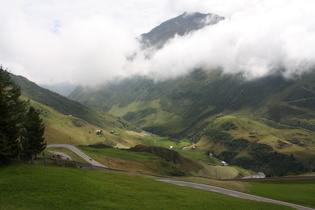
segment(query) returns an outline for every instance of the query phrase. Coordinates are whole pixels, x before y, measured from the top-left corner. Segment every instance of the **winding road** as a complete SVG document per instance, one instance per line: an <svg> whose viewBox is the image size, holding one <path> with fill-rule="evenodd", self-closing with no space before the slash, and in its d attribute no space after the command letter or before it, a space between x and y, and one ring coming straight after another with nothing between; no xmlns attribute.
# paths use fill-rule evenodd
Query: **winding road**
<svg viewBox="0 0 315 210"><path fill-rule="evenodd" d="M271 199L253 195L231 190L204 184L189 182L172 180L168 179L158 179L158 181L164 182L168 183L182 186L191 187L203 190L210 191L227 195L243 199L255 200L257 201L273 203L287 206L292 207L299 210L315 210L315 209L298 205ZM48 149L50 147L64 147L69 149L78 155L92 165L97 167L98 168L109 169L109 168L92 159L80 150L74 146L73 145L63 144L53 144L51 145L47 145Z"/></svg>
<svg viewBox="0 0 315 210"><path fill-rule="evenodd" d="M258 201L272 203L288 206L292 207L299 210L315 210L312 208L306 207L290 203L280 201L262 197L248 194L240 192L212 186L203 184L188 182L182 181L178 181L167 179L160 179L157 181L160 181L173 184L182 186L191 187L204 190L209 191L215 192L231 196L236 197L243 199L255 200Z"/></svg>
<svg viewBox="0 0 315 210"><path fill-rule="evenodd" d="M92 165L95 166L107 168L108 167L94 160L90 157L88 156L76 147L72 145L66 144L50 144L52 145L47 145L47 148L52 147L62 147L70 149L72 151L78 155L86 161Z"/></svg>

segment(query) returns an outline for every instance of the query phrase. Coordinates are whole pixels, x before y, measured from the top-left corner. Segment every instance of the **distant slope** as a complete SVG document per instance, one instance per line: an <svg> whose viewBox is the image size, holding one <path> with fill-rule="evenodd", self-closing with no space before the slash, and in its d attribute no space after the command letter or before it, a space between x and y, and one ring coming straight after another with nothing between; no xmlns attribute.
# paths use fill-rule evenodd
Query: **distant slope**
<svg viewBox="0 0 315 210"><path fill-rule="evenodd" d="M188 130L202 120L228 110L237 110L247 108L254 108L259 110L259 107L269 106L268 98L285 90L295 83L295 81L288 81L279 76L271 76L252 81L243 81L242 78L234 75L224 75L221 71L217 70L210 72L206 72L202 70L195 70L185 77L159 82L155 82L150 79L142 77L137 77L125 80L115 84L108 84L98 89L78 88L70 95L71 98L80 102L89 107L103 110L121 117L151 132L155 132L160 134L178 136L184 136L192 131ZM266 112L261 111L261 114L266 117L270 117L270 111Z"/></svg>
<svg viewBox="0 0 315 210"><path fill-rule="evenodd" d="M77 85L68 83L66 82L62 83L52 84L51 85L43 84L42 85L40 84L38 85L44 88L46 88L61 95L66 97L75 89Z"/></svg>

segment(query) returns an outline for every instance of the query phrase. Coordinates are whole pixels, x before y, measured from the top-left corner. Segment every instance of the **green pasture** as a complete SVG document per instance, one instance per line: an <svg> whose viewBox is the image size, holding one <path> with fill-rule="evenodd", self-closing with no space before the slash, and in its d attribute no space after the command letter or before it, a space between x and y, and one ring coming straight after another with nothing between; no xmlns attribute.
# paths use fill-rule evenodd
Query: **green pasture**
<svg viewBox="0 0 315 210"><path fill-rule="evenodd" d="M251 181L247 182L252 186L248 188L248 193L264 197L273 198L271 199L279 200L300 205L308 206L314 208L315 208L315 201L314 197L315 193L315 178L311 179L291 179L273 180Z"/></svg>
<svg viewBox="0 0 315 210"><path fill-rule="evenodd" d="M101 156L107 156L114 157L127 160L136 161L152 161L157 159L156 156L153 155L149 153L141 152L134 152L122 149L106 148L95 148L84 146L79 146L78 148L88 155L95 159L96 159Z"/></svg>
<svg viewBox="0 0 315 210"><path fill-rule="evenodd" d="M106 209L201 209L288 209L292 209L284 206L241 199L212 192L164 183L155 180L129 175L125 175L100 171L50 166L42 166L23 164L14 164L16 165L2 166L0 169L0 209Z"/></svg>

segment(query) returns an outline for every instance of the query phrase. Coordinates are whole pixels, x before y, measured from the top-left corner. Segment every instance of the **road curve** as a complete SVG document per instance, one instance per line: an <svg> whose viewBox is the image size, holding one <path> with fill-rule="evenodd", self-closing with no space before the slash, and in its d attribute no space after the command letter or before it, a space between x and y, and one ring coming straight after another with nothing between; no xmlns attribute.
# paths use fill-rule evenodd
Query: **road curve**
<svg viewBox="0 0 315 210"><path fill-rule="evenodd" d="M178 181L167 179L160 179L157 181L160 181L177 185L191 187L204 190L215 192L240 198L245 199L253 200L278 204L287 206L292 207L299 210L315 210L312 208L306 207L298 205L280 201L262 197L248 194L231 190L226 189L203 184L188 182L182 181Z"/></svg>
<svg viewBox="0 0 315 210"><path fill-rule="evenodd" d="M47 148L52 147L64 147L69 149L78 155L86 161L92 165L95 166L107 168L108 167L94 160L90 157L88 156L76 147L72 145L66 144L51 144L46 146Z"/></svg>

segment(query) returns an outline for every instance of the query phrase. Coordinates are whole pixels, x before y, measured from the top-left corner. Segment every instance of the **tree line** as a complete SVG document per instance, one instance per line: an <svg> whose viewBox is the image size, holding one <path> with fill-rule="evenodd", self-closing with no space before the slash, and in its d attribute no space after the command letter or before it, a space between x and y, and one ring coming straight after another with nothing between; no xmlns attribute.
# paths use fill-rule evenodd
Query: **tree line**
<svg viewBox="0 0 315 210"><path fill-rule="evenodd" d="M46 145L44 136L43 138L45 127L36 109L29 104L29 102L20 99L21 93L20 87L11 80L9 72L0 65L0 165L15 159L29 160L45 149Z"/></svg>

